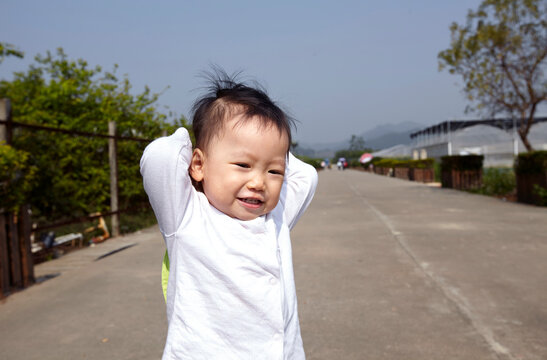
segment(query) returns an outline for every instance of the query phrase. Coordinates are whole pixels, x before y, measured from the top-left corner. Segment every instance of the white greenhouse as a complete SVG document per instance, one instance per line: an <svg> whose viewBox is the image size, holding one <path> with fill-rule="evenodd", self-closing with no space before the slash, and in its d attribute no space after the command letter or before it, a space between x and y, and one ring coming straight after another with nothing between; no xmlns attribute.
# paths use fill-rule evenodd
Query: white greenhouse
<svg viewBox="0 0 547 360"><path fill-rule="evenodd" d="M516 130L519 125L519 121L510 119L493 119L491 120L448 121L414 132L410 136L413 141L411 147L411 156L415 159L421 159L430 157L438 159L446 155L466 155L471 154L484 155L484 167L512 166L514 158L518 153L526 150ZM528 135L528 139L535 150L547 150L547 117L535 118Z"/></svg>

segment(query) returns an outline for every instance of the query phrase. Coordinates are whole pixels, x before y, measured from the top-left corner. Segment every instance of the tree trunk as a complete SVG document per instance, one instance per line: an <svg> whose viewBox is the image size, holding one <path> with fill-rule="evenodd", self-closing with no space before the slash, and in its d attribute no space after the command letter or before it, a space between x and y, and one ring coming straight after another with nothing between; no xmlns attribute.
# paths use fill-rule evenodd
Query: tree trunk
<svg viewBox="0 0 547 360"><path fill-rule="evenodd" d="M528 115L526 114L526 110L522 110L521 115L519 131L518 131L522 141L528 152L534 151L533 147L528 140L528 135L531 127L534 121L534 116L536 108L536 104L532 104L531 108Z"/></svg>
<svg viewBox="0 0 547 360"><path fill-rule="evenodd" d="M527 135L528 135L527 132L524 132L519 129L519 135L522 141L528 152L534 151L533 147L532 146L528 140Z"/></svg>

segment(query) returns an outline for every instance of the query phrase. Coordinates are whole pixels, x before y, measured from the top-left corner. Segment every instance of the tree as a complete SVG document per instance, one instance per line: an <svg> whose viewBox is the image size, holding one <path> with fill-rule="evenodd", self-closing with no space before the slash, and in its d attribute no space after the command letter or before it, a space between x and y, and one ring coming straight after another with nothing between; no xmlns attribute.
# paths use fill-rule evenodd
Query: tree
<svg viewBox="0 0 547 360"><path fill-rule="evenodd" d="M350 143L349 150L356 151L363 151L365 148L365 142L362 136L358 136L353 134L350 140Z"/></svg>
<svg viewBox="0 0 547 360"><path fill-rule="evenodd" d="M72 60L59 48L56 55L37 56L27 71L15 73L12 81L0 81L0 98L10 98L12 105L12 117L15 122L102 134L108 134L108 121L116 121L117 135L134 137L155 138L186 124L183 117L168 120L168 116L158 111L155 105L159 95L153 93L147 88L135 95L131 93L131 85L127 77L120 79L116 76L116 66L112 72L103 72L100 66L90 67L84 59ZM36 169L29 199L35 216L49 221L67 217L74 217L110 209L108 146L107 139L30 130L25 128L15 128L12 143L13 147L30 154L26 164ZM139 159L147 143L119 140L118 147L119 204L122 209L137 202L146 201L139 170Z"/></svg>
<svg viewBox="0 0 547 360"><path fill-rule="evenodd" d="M25 54L21 51L16 49L14 45L8 43L0 42L0 63L2 63L4 59L5 58L9 56L14 56L19 58L23 58Z"/></svg>
<svg viewBox="0 0 547 360"><path fill-rule="evenodd" d="M333 161L343 156L349 162L358 160L363 153L372 151L373 150L365 147L365 142L362 136L352 135L352 136L349 142L349 147L346 149L340 150L335 153L335 158Z"/></svg>
<svg viewBox="0 0 547 360"><path fill-rule="evenodd" d="M533 151L532 146L528 140L528 136L537 108L543 101L547 101L547 80L545 76L547 52L547 0L483 0L477 11L469 11L465 25L451 24L451 46L438 54L440 70L447 67L450 73L462 76L465 84L464 91L472 104L468 109L487 110L491 115L504 114L520 120L518 133L528 151Z"/></svg>

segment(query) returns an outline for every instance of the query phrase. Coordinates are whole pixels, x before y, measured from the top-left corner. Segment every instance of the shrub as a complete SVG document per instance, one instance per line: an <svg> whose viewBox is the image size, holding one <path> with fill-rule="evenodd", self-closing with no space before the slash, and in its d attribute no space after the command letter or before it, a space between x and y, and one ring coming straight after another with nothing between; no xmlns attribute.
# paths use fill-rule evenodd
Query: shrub
<svg viewBox="0 0 547 360"><path fill-rule="evenodd" d="M499 196L506 195L514 191L516 186L515 174L512 168L485 168L483 171L483 182L481 188L476 192L486 195L497 195Z"/></svg>
<svg viewBox="0 0 547 360"><path fill-rule="evenodd" d="M539 175L547 173L547 151L534 151L530 152L519 154L515 162L515 174L537 174Z"/></svg>
<svg viewBox="0 0 547 360"><path fill-rule="evenodd" d="M434 159L430 158L426 158L428 159L414 160L409 160L408 163L409 167L412 168L426 169L433 168L434 166Z"/></svg>
<svg viewBox="0 0 547 360"><path fill-rule="evenodd" d="M514 167L517 180L517 197L519 202L547 206L547 151L534 151L532 152L524 153L520 154L515 161L515 165Z"/></svg>
<svg viewBox="0 0 547 360"><path fill-rule="evenodd" d="M323 161L322 159L307 157L309 156L299 155L298 154L297 158L308 164L312 166L316 169L321 169L321 162Z"/></svg>
<svg viewBox="0 0 547 360"><path fill-rule="evenodd" d="M441 169L444 173L444 171L456 170L460 171L471 170L478 170L482 169L484 156L482 155L466 155L462 156L457 154L456 156L443 156L441 159Z"/></svg>

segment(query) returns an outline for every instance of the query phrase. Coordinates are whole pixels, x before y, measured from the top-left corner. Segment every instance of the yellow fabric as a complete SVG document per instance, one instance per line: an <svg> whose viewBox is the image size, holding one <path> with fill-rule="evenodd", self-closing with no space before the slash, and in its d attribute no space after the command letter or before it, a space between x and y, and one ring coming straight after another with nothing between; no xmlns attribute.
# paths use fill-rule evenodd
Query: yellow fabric
<svg viewBox="0 0 547 360"><path fill-rule="evenodd" d="M169 271L170 265L169 261L168 252L166 251L163 259L162 266L162 272L161 276L163 295L164 295L164 299L166 302L167 283L168 285Z"/></svg>

